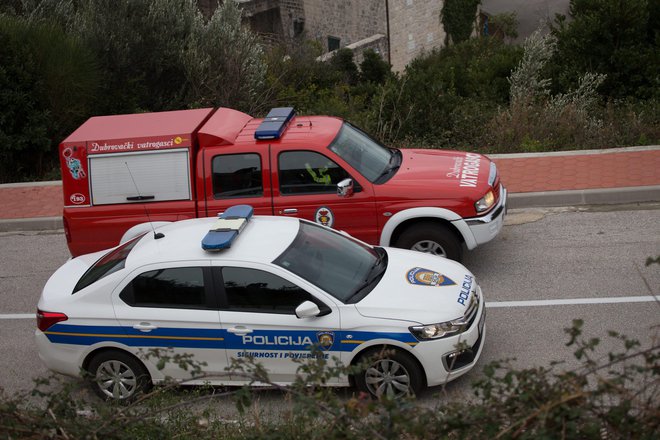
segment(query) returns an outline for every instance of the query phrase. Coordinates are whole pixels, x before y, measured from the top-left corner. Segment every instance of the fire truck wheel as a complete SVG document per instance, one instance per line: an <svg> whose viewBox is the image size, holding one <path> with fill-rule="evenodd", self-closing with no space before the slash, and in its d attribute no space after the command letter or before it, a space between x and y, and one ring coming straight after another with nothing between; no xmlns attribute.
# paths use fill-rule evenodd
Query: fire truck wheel
<svg viewBox="0 0 660 440"><path fill-rule="evenodd" d="M405 249L409 249L445 257L457 261L461 261L462 253L462 245L455 233L445 226L441 224L428 222L423 222L408 227L400 236L394 246Z"/></svg>

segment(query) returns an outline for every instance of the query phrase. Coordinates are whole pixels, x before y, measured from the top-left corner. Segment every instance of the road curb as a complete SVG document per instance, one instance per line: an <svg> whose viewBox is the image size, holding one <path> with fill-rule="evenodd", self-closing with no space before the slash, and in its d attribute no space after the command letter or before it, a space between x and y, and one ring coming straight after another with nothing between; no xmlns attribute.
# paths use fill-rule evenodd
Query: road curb
<svg viewBox="0 0 660 440"><path fill-rule="evenodd" d="M633 153L660 150L660 145L650 145L646 146L625 147L589 150L575 150L557 151L528 153L515 153L493 154L485 154L491 159L515 159L538 158L569 156L586 156L625 153Z"/></svg>
<svg viewBox="0 0 660 440"><path fill-rule="evenodd" d="M38 231L46 231L59 230L63 229L63 221L61 216L56 217L42 217L18 219L0 219L0 232Z"/></svg>
<svg viewBox="0 0 660 440"><path fill-rule="evenodd" d="M660 185L656 186L627 187L619 188L593 189L539 192L517 193L508 195L508 207L512 209L546 207L573 206L589 205L612 204L620 204L646 202L656 202L660 201Z"/></svg>

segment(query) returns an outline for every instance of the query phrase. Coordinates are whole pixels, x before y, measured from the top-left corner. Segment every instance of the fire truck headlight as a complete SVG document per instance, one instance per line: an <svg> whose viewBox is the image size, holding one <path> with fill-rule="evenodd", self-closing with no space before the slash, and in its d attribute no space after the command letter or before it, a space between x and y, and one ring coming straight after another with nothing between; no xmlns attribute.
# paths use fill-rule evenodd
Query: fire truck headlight
<svg viewBox="0 0 660 440"><path fill-rule="evenodd" d="M493 191L489 190L484 197L479 200L475 203L475 207L477 212L482 212L487 210L492 207L495 202L495 197Z"/></svg>

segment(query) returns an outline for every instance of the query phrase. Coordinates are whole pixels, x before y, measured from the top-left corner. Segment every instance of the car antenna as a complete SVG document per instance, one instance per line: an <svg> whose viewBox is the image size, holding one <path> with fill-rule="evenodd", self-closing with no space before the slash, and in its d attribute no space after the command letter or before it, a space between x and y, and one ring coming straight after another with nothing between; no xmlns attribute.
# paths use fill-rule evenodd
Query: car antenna
<svg viewBox="0 0 660 440"><path fill-rule="evenodd" d="M148 220L154 234L154 239L156 240L164 237L164 234L159 232L157 233L154 227L147 209L143 203L143 207ZM141 194L127 162L124 163L126 167L137 192L138 196L138 200L145 200Z"/></svg>

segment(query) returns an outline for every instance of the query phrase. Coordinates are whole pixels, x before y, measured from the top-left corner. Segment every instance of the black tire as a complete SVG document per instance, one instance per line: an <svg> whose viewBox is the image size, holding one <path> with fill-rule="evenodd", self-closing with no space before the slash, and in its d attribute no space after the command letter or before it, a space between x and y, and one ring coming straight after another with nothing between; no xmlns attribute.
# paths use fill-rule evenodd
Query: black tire
<svg viewBox="0 0 660 440"><path fill-rule="evenodd" d="M356 386L359 390L369 394L377 399L384 395L396 399L411 395L415 396L421 391L425 383L425 377L420 367L410 355L400 350L390 347L385 349L369 350L360 356L359 363L367 362L367 368L354 376Z"/></svg>
<svg viewBox="0 0 660 440"><path fill-rule="evenodd" d="M129 403L134 400L138 395L147 391L151 388L152 384L151 378L147 370L141 362L128 353L117 350L100 352L91 359L88 368L89 378L93 391L103 400Z"/></svg>
<svg viewBox="0 0 660 440"><path fill-rule="evenodd" d="M428 222L423 222L412 225L403 231L396 242L394 246L399 248L415 250L445 257L457 261L461 261L462 257L462 243L453 231L443 224Z"/></svg>

